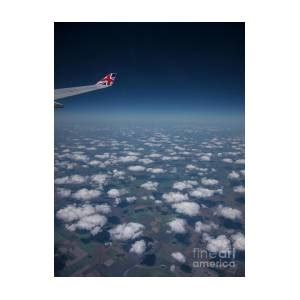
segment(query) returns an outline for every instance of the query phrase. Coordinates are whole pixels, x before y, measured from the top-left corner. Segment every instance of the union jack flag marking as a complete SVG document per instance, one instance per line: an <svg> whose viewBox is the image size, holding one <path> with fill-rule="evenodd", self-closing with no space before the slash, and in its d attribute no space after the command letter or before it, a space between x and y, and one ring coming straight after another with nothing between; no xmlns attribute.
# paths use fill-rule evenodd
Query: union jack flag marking
<svg viewBox="0 0 300 300"><path fill-rule="evenodd" d="M113 85L114 81L116 77L116 73L111 73L107 75L99 81L98 80L97 85L102 85L109 86Z"/></svg>

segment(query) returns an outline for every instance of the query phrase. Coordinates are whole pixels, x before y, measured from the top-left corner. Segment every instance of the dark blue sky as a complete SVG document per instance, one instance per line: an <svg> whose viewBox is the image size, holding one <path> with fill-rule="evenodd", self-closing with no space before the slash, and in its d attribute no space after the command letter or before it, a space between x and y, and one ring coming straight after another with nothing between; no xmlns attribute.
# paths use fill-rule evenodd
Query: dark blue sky
<svg viewBox="0 0 300 300"><path fill-rule="evenodd" d="M115 85L111 88L62 100L66 107L55 114L62 118L76 115L111 118L166 118L170 117L181 118L244 118L244 58L245 54L244 23L55 23L55 88L85 85L95 83L107 73L114 72L119 73Z"/></svg>

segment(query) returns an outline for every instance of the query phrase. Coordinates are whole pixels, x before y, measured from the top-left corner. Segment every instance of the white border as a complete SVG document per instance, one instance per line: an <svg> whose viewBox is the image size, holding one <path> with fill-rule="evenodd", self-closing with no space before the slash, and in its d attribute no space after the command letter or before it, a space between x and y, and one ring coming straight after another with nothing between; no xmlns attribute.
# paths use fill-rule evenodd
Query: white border
<svg viewBox="0 0 300 300"><path fill-rule="evenodd" d="M252 299L256 296L265 298L278 297L288 298L297 293L296 283L299 264L296 250L298 244L297 220L299 209L298 183L299 149L297 144L299 133L297 129L299 116L299 36L297 29L298 10L294 1L285 1L283 5L276 1L156 1L29 1L7 2L1 10L1 83L2 94L1 117L2 141L1 146L2 210L1 219L2 237L1 256L2 260L1 271L2 298L49 299L87 299L91 297L118 297L134 299L172 298L179 299L206 297L210 299ZM53 110L53 21L246 21L246 144L247 214L246 235L247 245L246 278L53 278Z"/></svg>

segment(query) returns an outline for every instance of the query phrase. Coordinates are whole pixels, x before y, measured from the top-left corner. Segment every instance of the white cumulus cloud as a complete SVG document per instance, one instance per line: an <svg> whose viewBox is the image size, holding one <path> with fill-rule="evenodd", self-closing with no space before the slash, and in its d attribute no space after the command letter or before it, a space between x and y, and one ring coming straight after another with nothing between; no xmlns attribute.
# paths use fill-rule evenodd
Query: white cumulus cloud
<svg viewBox="0 0 300 300"><path fill-rule="evenodd" d="M72 198L76 199L77 200L87 201L92 199L96 198L101 195L101 192L98 190L90 189L83 188L72 194Z"/></svg>
<svg viewBox="0 0 300 300"><path fill-rule="evenodd" d="M164 170L161 168L147 168L147 172L149 172L155 174L164 173Z"/></svg>
<svg viewBox="0 0 300 300"><path fill-rule="evenodd" d="M56 191L56 195L57 193L58 197L62 198L66 198L70 196L71 194L71 190L69 189L61 188L57 188Z"/></svg>
<svg viewBox="0 0 300 300"><path fill-rule="evenodd" d="M116 198L120 197L120 191L117 189L110 189L107 193L110 198Z"/></svg>
<svg viewBox="0 0 300 300"><path fill-rule="evenodd" d="M95 160L91 160L91 162L90 160L88 164L92 166L96 166L101 164L101 161Z"/></svg>
<svg viewBox="0 0 300 300"><path fill-rule="evenodd" d="M233 242L233 248L235 248L237 250L244 251L245 249L245 239L244 235L240 232L237 233L232 235L231 234L231 238Z"/></svg>
<svg viewBox="0 0 300 300"><path fill-rule="evenodd" d="M213 222L211 222L207 224L204 223L200 221L199 221L195 223L195 231L199 233L208 232L209 232L214 229L217 229L218 227L218 225Z"/></svg>
<svg viewBox="0 0 300 300"><path fill-rule="evenodd" d="M109 158L110 154L109 156L109 153L105 153L100 155L98 153L97 155L96 153L95 158L101 159L105 159Z"/></svg>
<svg viewBox="0 0 300 300"><path fill-rule="evenodd" d="M241 186L235 186L233 189L234 192L242 194L245 193L245 189L244 186L240 185Z"/></svg>
<svg viewBox="0 0 300 300"><path fill-rule="evenodd" d="M189 189L194 187L193 186L198 184L197 181L187 180L186 181L176 182L173 184L173 188L181 191L185 189Z"/></svg>
<svg viewBox="0 0 300 300"><path fill-rule="evenodd" d="M162 156L163 155L161 155L157 153L153 153L149 155L149 157L154 158L158 158Z"/></svg>
<svg viewBox="0 0 300 300"><path fill-rule="evenodd" d="M201 161L210 161L210 156L206 155L202 155L200 158Z"/></svg>
<svg viewBox="0 0 300 300"><path fill-rule="evenodd" d="M136 172L144 171L145 169L145 167L144 166L136 165L134 166L130 166L129 165L128 170Z"/></svg>
<svg viewBox="0 0 300 300"><path fill-rule="evenodd" d="M187 224L185 220L180 218L175 218L175 219L169 222L168 221L169 228L170 226L171 231L177 233L182 234L186 233L186 226Z"/></svg>
<svg viewBox="0 0 300 300"><path fill-rule="evenodd" d="M107 214L111 212L111 207L107 204L99 204L101 205L96 205L95 208L96 212L103 214Z"/></svg>
<svg viewBox="0 0 300 300"><path fill-rule="evenodd" d="M207 235L205 239L207 240L207 247L206 245L207 250L214 253L225 252L229 252L231 249L231 244L229 239L224 235L220 235L215 238L213 238Z"/></svg>
<svg viewBox="0 0 300 300"><path fill-rule="evenodd" d="M221 160L224 162L227 163L231 163L234 161L230 158L225 158Z"/></svg>
<svg viewBox="0 0 300 300"><path fill-rule="evenodd" d="M239 179L240 177L240 175L235 171L233 171L228 174L228 178L232 180Z"/></svg>
<svg viewBox="0 0 300 300"><path fill-rule="evenodd" d="M79 175L73 175L71 176L67 176L55 179L55 184L81 184L86 182L87 178L83 176Z"/></svg>
<svg viewBox="0 0 300 300"><path fill-rule="evenodd" d="M212 190L206 188L202 188L200 187L190 192L190 195L197 198L207 198L211 197L215 194L222 194L223 192L223 190L222 189Z"/></svg>
<svg viewBox="0 0 300 300"><path fill-rule="evenodd" d="M148 158L142 158L144 159L139 159L138 161L146 165L154 162L152 161L154 160L152 160Z"/></svg>
<svg viewBox="0 0 300 300"><path fill-rule="evenodd" d="M198 215L200 211L200 207L197 203L191 202L179 202L181 203L176 203L171 206L177 211L175 212L183 214L190 216L194 216Z"/></svg>
<svg viewBox="0 0 300 300"><path fill-rule="evenodd" d="M131 155L127 155L129 156L123 156L118 158L119 162L125 163L129 162L133 162L137 160L138 158L137 156Z"/></svg>
<svg viewBox="0 0 300 300"><path fill-rule="evenodd" d="M185 263L186 261L186 259L184 255L180 252L173 252L171 255L177 262L181 263Z"/></svg>
<svg viewBox="0 0 300 300"><path fill-rule="evenodd" d="M144 240L139 240L141 241L136 241L132 246L130 250L130 252L135 253L139 255L143 254L145 252L146 248L146 244Z"/></svg>
<svg viewBox="0 0 300 300"><path fill-rule="evenodd" d="M188 166L187 164L185 168L190 171L195 170L199 170L199 168L191 164L188 164Z"/></svg>
<svg viewBox="0 0 300 300"><path fill-rule="evenodd" d="M188 195L187 194L183 194L179 192L171 192L167 193L164 193L162 196L163 199L167 201L165 202L172 203L176 203L189 200L188 199Z"/></svg>
<svg viewBox="0 0 300 300"><path fill-rule="evenodd" d="M149 181L141 185L141 187L147 190L152 191L156 191L158 186L158 182L155 182Z"/></svg>
<svg viewBox="0 0 300 300"><path fill-rule="evenodd" d="M218 215L231 220L241 219L242 217L242 212L240 210L229 207L227 207L222 205L218 205L216 213Z"/></svg>
<svg viewBox="0 0 300 300"><path fill-rule="evenodd" d="M126 201L129 203L131 203L137 200L138 199L134 196L129 196L131 197L126 197Z"/></svg>
<svg viewBox="0 0 300 300"><path fill-rule="evenodd" d="M124 177L126 173L123 171L119 171L116 169L114 169L113 172L113 177L116 178L120 179L124 179Z"/></svg>
<svg viewBox="0 0 300 300"><path fill-rule="evenodd" d="M108 175L104 174L94 174L96 175L92 175L90 178L92 182L98 184L100 186L101 186L107 183L108 177Z"/></svg>
<svg viewBox="0 0 300 300"><path fill-rule="evenodd" d="M141 235L143 233L144 225L138 223L130 222L128 223L120 224L115 227L109 231L110 234L112 239L126 241L124 240L134 239Z"/></svg>
<svg viewBox="0 0 300 300"><path fill-rule="evenodd" d="M80 152L73 152L73 153L68 155L68 158L72 160L84 162L88 162L89 158L87 155L83 154Z"/></svg>
<svg viewBox="0 0 300 300"><path fill-rule="evenodd" d="M234 162L237 164L245 164L245 160L243 159L239 159Z"/></svg>
<svg viewBox="0 0 300 300"><path fill-rule="evenodd" d="M69 205L57 211L56 216L59 220L63 221L67 230L71 231L75 231L76 229L87 230L93 235L98 233L107 222L107 218L99 213L109 213L111 209L107 206L99 205L94 206L90 205L77 206L75 205Z"/></svg>
<svg viewBox="0 0 300 300"><path fill-rule="evenodd" d="M68 225L66 225L66 229L70 231L74 231L77 229L90 231L91 235L95 235L101 231L102 227L106 224L107 220L108 219L104 216L99 214L95 214L93 215L85 216L78 220L78 222Z"/></svg>
<svg viewBox="0 0 300 300"><path fill-rule="evenodd" d="M208 186L216 185L220 182L219 181L215 179L210 179L205 177L201 179L201 183L204 185L210 185Z"/></svg>

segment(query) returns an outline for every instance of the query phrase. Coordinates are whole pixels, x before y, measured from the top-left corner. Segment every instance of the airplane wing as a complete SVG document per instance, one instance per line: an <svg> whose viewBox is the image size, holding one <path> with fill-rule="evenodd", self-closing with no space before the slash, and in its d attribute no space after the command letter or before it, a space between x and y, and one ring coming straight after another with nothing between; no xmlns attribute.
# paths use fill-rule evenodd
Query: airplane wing
<svg viewBox="0 0 300 300"><path fill-rule="evenodd" d="M116 73L110 73L104 77L99 81L96 84L84 86L66 88L56 89L54 91L54 100L62 99L65 98L97 90L105 88L110 87L113 85L116 78ZM64 105L55 101L55 108L62 108L63 106Z"/></svg>

